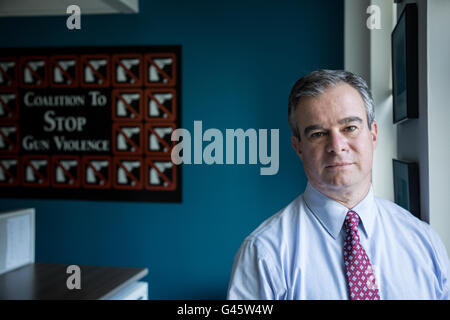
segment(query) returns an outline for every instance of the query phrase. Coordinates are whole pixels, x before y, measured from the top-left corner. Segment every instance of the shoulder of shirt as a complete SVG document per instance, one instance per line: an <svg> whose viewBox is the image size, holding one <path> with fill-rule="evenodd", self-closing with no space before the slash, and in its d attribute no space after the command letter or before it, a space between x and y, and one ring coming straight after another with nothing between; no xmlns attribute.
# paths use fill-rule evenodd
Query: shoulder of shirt
<svg viewBox="0 0 450 320"><path fill-rule="evenodd" d="M426 242L430 245L425 247L430 249L429 251L436 260L440 270L445 274L447 274L449 267L449 262L446 249L437 232L433 229L431 225L421 220L405 209L396 204L391 201L375 197L380 210L382 208L383 214L387 214L389 221L396 223L396 227L401 227L404 234L409 234L410 238L410 243L415 243L417 249L417 241Z"/></svg>
<svg viewBox="0 0 450 320"><path fill-rule="evenodd" d="M395 222L399 225L406 228L410 231L415 233L419 233L426 236L427 239L434 242L439 238L435 230L426 222L421 220L415 216L410 212L392 201L376 197L375 198L376 202L379 208L382 209L383 213L389 215L390 221Z"/></svg>
<svg viewBox="0 0 450 320"><path fill-rule="evenodd" d="M399 223L406 224L420 228L424 228L429 225L416 217L410 212L392 201L377 197L374 197L375 200L379 209L382 209L383 214L388 214L390 219L398 221Z"/></svg>
<svg viewBox="0 0 450 320"><path fill-rule="evenodd" d="M261 223L244 241L244 245L251 246L255 246L263 251L259 253L266 253L269 248L284 241L281 237L289 237L289 229L295 227L296 223L293 223L294 220L298 220L298 218L303 201L303 195L299 195L290 203L285 207Z"/></svg>

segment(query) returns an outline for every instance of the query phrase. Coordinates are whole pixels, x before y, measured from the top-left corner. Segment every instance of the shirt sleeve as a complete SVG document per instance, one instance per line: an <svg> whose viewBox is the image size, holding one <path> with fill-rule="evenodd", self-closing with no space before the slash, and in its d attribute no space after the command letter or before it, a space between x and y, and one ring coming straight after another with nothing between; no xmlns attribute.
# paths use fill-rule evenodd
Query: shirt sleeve
<svg viewBox="0 0 450 320"><path fill-rule="evenodd" d="M234 300L268 300L279 299L280 285L280 274L274 266L274 262L261 245L255 240L245 240L241 246L235 258L233 269L229 285L227 299Z"/></svg>
<svg viewBox="0 0 450 320"><path fill-rule="evenodd" d="M449 275L450 269L450 262L448 257L446 248L445 246L439 237L436 231L432 229L432 237L433 245L436 251L437 263L439 269L438 272L438 277L440 284L437 294L438 298L444 300L450 300L450 294L449 281L450 273Z"/></svg>

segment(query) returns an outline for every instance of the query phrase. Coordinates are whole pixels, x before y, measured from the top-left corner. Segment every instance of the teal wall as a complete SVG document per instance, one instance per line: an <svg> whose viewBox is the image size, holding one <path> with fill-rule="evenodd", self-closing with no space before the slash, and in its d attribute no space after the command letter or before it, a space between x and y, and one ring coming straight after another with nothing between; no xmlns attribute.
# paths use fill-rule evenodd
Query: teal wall
<svg viewBox="0 0 450 320"><path fill-rule="evenodd" d="M184 165L182 183L183 201L179 204L85 201L0 199L0 210L22 207L36 207L36 258L38 262L148 267L149 299L225 299L234 256L244 238L264 220L285 206L305 188L306 180L301 165L290 145L290 133L287 121L287 99L292 85L301 75L318 68L343 69L343 0L305 1L296 0L270 1L237 0L221 1L186 1L181 0L141 1L139 15L82 15L81 31L69 31L66 27L66 17L0 18L0 47L93 46L175 45L182 45L182 126L193 132L193 120L203 120L203 129L217 128L224 132L226 128L280 128L280 170L275 176L259 176L259 165Z"/></svg>

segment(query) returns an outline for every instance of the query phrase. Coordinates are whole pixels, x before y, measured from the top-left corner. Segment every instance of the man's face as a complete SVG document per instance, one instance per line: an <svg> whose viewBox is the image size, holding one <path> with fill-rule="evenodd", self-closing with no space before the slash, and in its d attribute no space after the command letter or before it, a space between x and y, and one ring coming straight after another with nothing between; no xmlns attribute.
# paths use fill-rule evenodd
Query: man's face
<svg viewBox="0 0 450 320"><path fill-rule="evenodd" d="M296 137L292 137L293 146L303 163L304 169L310 183L320 191L350 191L356 188L367 188L371 182L371 172L373 155L377 142L377 124L373 122L371 128L368 127L367 118L363 100L358 91L346 83L342 82L332 87L327 88L324 93L316 97L301 97L296 114L297 122L301 139L299 141Z"/></svg>

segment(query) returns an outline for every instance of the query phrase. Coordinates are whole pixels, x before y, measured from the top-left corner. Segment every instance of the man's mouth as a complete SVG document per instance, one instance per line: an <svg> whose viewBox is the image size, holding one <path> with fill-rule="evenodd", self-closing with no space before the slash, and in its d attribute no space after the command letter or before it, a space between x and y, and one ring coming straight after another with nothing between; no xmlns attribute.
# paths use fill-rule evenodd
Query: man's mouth
<svg viewBox="0 0 450 320"><path fill-rule="evenodd" d="M352 163L348 162L336 162L338 163L333 163L326 166L325 168L341 168L346 167L352 165Z"/></svg>

